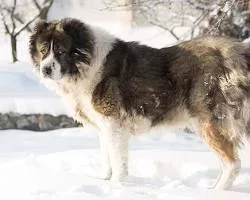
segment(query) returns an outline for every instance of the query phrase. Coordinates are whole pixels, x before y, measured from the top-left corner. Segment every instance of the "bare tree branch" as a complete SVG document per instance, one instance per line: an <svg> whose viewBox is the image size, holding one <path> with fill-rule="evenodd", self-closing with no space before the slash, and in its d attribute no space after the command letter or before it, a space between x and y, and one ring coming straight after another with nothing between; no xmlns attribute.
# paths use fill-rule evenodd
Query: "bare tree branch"
<svg viewBox="0 0 250 200"><path fill-rule="evenodd" d="M16 7L17 1L15 0L13 2L13 6L11 11L10 16L12 24L12 32L11 30L12 34L14 34L16 27L14 16L14 14Z"/></svg>
<svg viewBox="0 0 250 200"><path fill-rule="evenodd" d="M156 23L152 21L147 21L151 24L157 26L163 29L164 30L168 31L178 42L180 39L174 32L173 29L170 29L160 24Z"/></svg>
<svg viewBox="0 0 250 200"><path fill-rule="evenodd" d="M39 11L41 11L41 7L37 1L38 0L33 0L33 2L36 7Z"/></svg>
<svg viewBox="0 0 250 200"><path fill-rule="evenodd" d="M111 10L118 11L131 10L131 12L136 12L146 20L146 22L150 24L158 27L166 31L167 31L178 41L180 40L180 36L177 35L174 31L174 27L183 25L186 22L183 22L187 19L182 14L182 21L179 22L179 25L173 24L174 22L170 25L172 20L180 19L179 15L172 18L173 19L168 20L168 24L167 22L158 17L159 13L157 9L158 7L162 9L171 9L171 5L176 1L172 0L158 0L160 1L152 0L144 0L126 1L122 2L118 0L105 0L104 3L106 7L101 10ZM202 12L202 15L196 19L197 21L192 22L193 24L192 28L190 30L191 36L194 32L194 29L205 20L208 16L208 12L212 12L212 3L209 2L211 1L203 0L183 0L181 1L182 11L183 14L183 8L185 2L185 5L192 4L192 7L194 7ZM217 0L212 0L215 1Z"/></svg>
<svg viewBox="0 0 250 200"><path fill-rule="evenodd" d="M153 20L149 19L147 15L146 16L144 12L141 12L142 15L146 18L147 22L151 24L152 25L157 26L164 30L169 32L178 42L180 39L174 32L173 29L167 28L169 27L164 26L159 23L156 22L156 20Z"/></svg>
<svg viewBox="0 0 250 200"><path fill-rule="evenodd" d="M5 17L1 9L0 8L0 12L2 20L6 33L10 34L11 33L7 24L6 21Z"/></svg>
<svg viewBox="0 0 250 200"><path fill-rule="evenodd" d="M194 22L192 27L191 28L191 38L193 38L195 29L206 19L210 12L211 11L204 11L201 16L198 17Z"/></svg>
<svg viewBox="0 0 250 200"><path fill-rule="evenodd" d="M34 17L34 18L29 21L15 33L15 36L17 36L24 30L32 23L40 16L40 12L39 14Z"/></svg>
<svg viewBox="0 0 250 200"><path fill-rule="evenodd" d="M48 13L52 6L54 2L54 0L44 0L44 4L43 2L44 7L41 12L40 18L46 20L47 18Z"/></svg>
<svg viewBox="0 0 250 200"><path fill-rule="evenodd" d="M233 6L235 6L236 0L232 0L231 4L228 9L224 12L222 14L215 24L211 27L207 33L207 34L211 34L216 32L218 31L220 26L222 22L226 17L231 10L232 10ZM225 6L228 1L224 1L224 6Z"/></svg>
<svg viewBox="0 0 250 200"><path fill-rule="evenodd" d="M215 32L220 32L220 27L227 20L231 20L227 17L232 15L231 11L239 5L239 9L243 10L250 9L250 5L249 0L181 0L178 3L174 0L126 0L122 1L118 0L103 0L106 7L101 10L107 10L137 12L132 16L137 16L137 14L145 19L147 23L159 27L164 30L168 31L176 40L180 40L181 37L177 35L174 31L174 27L180 26L184 26L186 20L189 20L187 24L190 28L188 32L187 32L192 38L196 29L201 27L203 22L207 20L211 17L210 13L220 10L222 14L218 15L214 20L212 24L212 28L205 29L209 31L208 34ZM190 14L190 19L187 18L184 13L187 11L183 8L184 4L190 8L195 10L199 13L199 17L196 18L195 15ZM171 11L171 3L181 6L181 14L173 14L173 11ZM168 20L162 18L159 9L167 10L168 8L171 13L168 16ZM238 25L231 25L231 27L226 27L228 31ZM237 29L234 34L241 31ZM174 17L170 17L172 13ZM190 27L190 23L192 24Z"/></svg>
<svg viewBox="0 0 250 200"><path fill-rule="evenodd" d="M196 9L204 11L213 11L215 3L215 1L211 1L197 0L186 0L186 4L187 3Z"/></svg>
<svg viewBox="0 0 250 200"><path fill-rule="evenodd" d="M18 13L14 13L14 17L19 23L24 24L25 22L22 18ZM11 13L11 9L7 7L0 7L0 9L2 9L6 11L6 12L10 14ZM29 27L27 27L27 31L30 32L31 32L31 28Z"/></svg>
<svg viewBox="0 0 250 200"><path fill-rule="evenodd" d="M38 0L33 0L33 2L35 6L38 10L40 14L40 19L42 19L46 20L47 18L48 12L52 6L54 1L55 0L44 0L42 4L43 5L38 5L40 4L36 1Z"/></svg>

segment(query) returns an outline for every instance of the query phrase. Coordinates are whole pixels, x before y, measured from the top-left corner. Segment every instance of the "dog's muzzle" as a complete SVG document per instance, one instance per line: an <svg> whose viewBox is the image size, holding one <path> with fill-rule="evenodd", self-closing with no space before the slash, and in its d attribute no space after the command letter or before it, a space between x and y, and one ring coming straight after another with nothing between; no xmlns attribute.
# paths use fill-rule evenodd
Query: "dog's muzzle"
<svg viewBox="0 0 250 200"><path fill-rule="evenodd" d="M43 66L42 73L44 77L50 77L52 74L52 70L51 66L45 66L44 68Z"/></svg>

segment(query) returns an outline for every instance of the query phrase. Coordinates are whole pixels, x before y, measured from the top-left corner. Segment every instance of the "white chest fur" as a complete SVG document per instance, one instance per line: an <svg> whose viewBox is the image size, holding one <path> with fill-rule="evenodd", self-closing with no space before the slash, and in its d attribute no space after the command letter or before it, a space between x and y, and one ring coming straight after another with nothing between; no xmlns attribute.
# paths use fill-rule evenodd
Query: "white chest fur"
<svg viewBox="0 0 250 200"><path fill-rule="evenodd" d="M82 94L77 96L77 98L74 98L70 101L72 102L73 100L73 104L71 104L74 114L74 118L84 124L87 121L101 129L105 127L105 122L107 121L106 117L96 111L91 101L92 101L92 96L89 94L84 93Z"/></svg>

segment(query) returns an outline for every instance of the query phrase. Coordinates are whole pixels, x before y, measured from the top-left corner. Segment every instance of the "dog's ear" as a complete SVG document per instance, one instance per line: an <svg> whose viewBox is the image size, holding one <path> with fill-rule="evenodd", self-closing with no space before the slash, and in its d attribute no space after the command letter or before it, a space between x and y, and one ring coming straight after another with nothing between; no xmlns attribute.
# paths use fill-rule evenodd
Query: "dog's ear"
<svg viewBox="0 0 250 200"><path fill-rule="evenodd" d="M50 24L48 23L47 22L43 20L40 20L35 24L32 35L30 36L29 45L29 49L32 60L35 65L35 68L38 72L39 70L39 56L36 45L36 41L39 34L40 33Z"/></svg>
<svg viewBox="0 0 250 200"><path fill-rule="evenodd" d="M93 34L89 26L76 19L65 19L61 21L61 26L57 28L60 30L63 29L64 33L65 33L71 37L72 41L72 50L74 58L80 62L83 62L89 65L92 54L93 56L94 43L94 39Z"/></svg>
<svg viewBox="0 0 250 200"><path fill-rule="evenodd" d="M59 32L64 32L63 24L61 23L57 23L55 27L55 29Z"/></svg>
<svg viewBox="0 0 250 200"><path fill-rule="evenodd" d="M59 30L60 29L63 28L64 32L72 38L73 42L74 45L76 49L83 49L88 52L91 53L93 45L93 36L90 29L87 25L76 19L64 19L61 23L61 28L59 26Z"/></svg>
<svg viewBox="0 0 250 200"><path fill-rule="evenodd" d="M34 27L33 34L38 33L39 33L49 25L49 23L48 23L44 20L38 20L35 25Z"/></svg>

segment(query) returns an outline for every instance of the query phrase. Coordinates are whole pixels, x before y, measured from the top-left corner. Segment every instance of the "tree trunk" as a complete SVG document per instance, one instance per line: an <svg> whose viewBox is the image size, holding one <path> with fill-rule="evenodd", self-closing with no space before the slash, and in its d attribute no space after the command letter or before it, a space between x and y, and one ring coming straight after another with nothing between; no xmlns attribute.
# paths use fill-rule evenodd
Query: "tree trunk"
<svg viewBox="0 0 250 200"><path fill-rule="evenodd" d="M132 28L135 22L134 15L134 6L135 0L119 0L118 2L122 5L130 5L132 6L128 9L126 9L119 11L119 14L120 20L122 24L122 25L128 28Z"/></svg>
<svg viewBox="0 0 250 200"><path fill-rule="evenodd" d="M17 45L16 36L11 35L10 37L11 39L11 44L12 58L13 63L14 63L18 60L17 57Z"/></svg>
<svg viewBox="0 0 250 200"><path fill-rule="evenodd" d="M48 13L49 9L50 8L46 7L42 9L40 15L40 17L38 17L42 20L47 20L48 16Z"/></svg>
<svg viewBox="0 0 250 200"><path fill-rule="evenodd" d="M42 20L47 20L48 16L48 13L50 9L51 8L54 1L55 0L45 0L44 3L45 4L49 4L47 6L43 7L40 11L40 17L38 17Z"/></svg>

